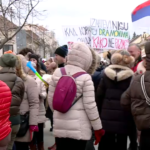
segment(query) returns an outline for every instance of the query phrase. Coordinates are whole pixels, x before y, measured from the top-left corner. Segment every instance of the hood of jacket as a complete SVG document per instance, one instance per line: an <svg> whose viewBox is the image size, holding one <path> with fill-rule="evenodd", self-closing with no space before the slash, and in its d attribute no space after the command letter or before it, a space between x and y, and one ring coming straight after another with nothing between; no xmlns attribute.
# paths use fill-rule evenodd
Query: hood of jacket
<svg viewBox="0 0 150 150"><path fill-rule="evenodd" d="M91 49L85 44L81 42L77 42L72 45L72 49L69 52L67 58L67 65L71 65L79 67L86 71L87 73L92 74L95 72L96 66L96 56L95 52Z"/></svg>
<svg viewBox="0 0 150 150"><path fill-rule="evenodd" d="M124 66L118 65L111 65L107 67L104 71L106 75L106 76L112 80L117 81L121 81L126 79L134 75L134 72L129 68Z"/></svg>

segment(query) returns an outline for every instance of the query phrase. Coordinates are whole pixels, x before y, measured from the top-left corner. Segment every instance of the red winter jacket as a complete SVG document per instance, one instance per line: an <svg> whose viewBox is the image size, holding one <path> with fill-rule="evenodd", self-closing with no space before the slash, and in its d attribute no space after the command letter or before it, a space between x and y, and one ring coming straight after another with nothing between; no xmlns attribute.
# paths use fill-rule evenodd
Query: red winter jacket
<svg viewBox="0 0 150 150"><path fill-rule="evenodd" d="M11 102L12 96L11 92L9 88L5 83L0 80L0 141L4 139L4 138L8 136L11 131L11 122L9 120L10 114L9 114Z"/></svg>

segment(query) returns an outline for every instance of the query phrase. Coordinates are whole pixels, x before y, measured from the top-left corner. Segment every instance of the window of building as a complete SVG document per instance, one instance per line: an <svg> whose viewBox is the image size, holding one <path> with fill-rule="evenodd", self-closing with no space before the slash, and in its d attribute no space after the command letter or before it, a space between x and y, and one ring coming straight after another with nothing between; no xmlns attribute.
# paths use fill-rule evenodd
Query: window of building
<svg viewBox="0 0 150 150"><path fill-rule="evenodd" d="M13 52L13 45L4 45L3 48L3 53L9 50L12 50Z"/></svg>

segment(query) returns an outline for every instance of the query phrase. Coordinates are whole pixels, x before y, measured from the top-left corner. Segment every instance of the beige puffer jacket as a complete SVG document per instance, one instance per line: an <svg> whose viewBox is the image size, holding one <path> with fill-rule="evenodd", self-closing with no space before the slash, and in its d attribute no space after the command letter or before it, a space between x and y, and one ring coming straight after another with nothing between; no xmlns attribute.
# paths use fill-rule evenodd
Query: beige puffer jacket
<svg viewBox="0 0 150 150"><path fill-rule="evenodd" d="M46 88L43 82L36 76L32 76L36 82L38 87L39 99L40 103L39 101L39 108L38 119L38 123L43 123L47 121L48 120L45 116L46 112L44 104L44 99L45 99L47 95L46 90Z"/></svg>
<svg viewBox="0 0 150 150"><path fill-rule="evenodd" d="M81 96L83 93L83 97L80 99L78 101L68 112L64 114L54 110L53 116L54 122L54 135L55 137L64 138L70 138L80 140L88 140L90 139L92 134L91 128L92 126L94 130L98 130L102 128L101 122L95 101L94 87L93 84L90 74L86 74L81 76L76 79L77 91L77 97ZM71 74L72 75L76 73L91 70L91 68L93 60L92 54L89 48L83 43L74 43L72 49L69 53L67 59L67 65L65 66L66 72ZM58 81L62 75L60 69L57 69L54 73L52 77L52 79L50 83L48 97L48 101L51 108L52 110L53 97L56 86Z"/></svg>
<svg viewBox="0 0 150 150"><path fill-rule="evenodd" d="M22 55L18 55L19 59L17 60L22 62L21 63L23 68L23 70L25 74L24 77L25 75L25 82L24 80L25 90L24 97L20 107L20 114L23 115L28 112L29 112L29 125L38 125L38 121L39 105L39 96L37 92L38 90L37 84L33 78L28 75L27 74L28 70L29 70L26 66L27 61L26 60L24 56ZM21 142L29 142L31 141L30 136L29 130L25 136L20 138L16 138L16 141Z"/></svg>

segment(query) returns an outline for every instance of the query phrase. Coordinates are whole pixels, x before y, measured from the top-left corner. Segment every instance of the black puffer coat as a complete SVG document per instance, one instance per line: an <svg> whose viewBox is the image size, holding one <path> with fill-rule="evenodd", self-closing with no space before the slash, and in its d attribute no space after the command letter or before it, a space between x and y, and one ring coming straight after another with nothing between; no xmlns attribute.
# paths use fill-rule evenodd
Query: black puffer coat
<svg viewBox="0 0 150 150"><path fill-rule="evenodd" d="M126 67L125 67L118 65L111 65L105 69L102 75L102 78L97 91L96 98L97 103L101 118L103 127L106 132L114 133L119 134L123 133L127 134L133 129L134 125L134 122L131 113L126 111L122 108L120 103L121 97L121 96L125 90L129 87L133 74L134 74L132 70Z"/></svg>

